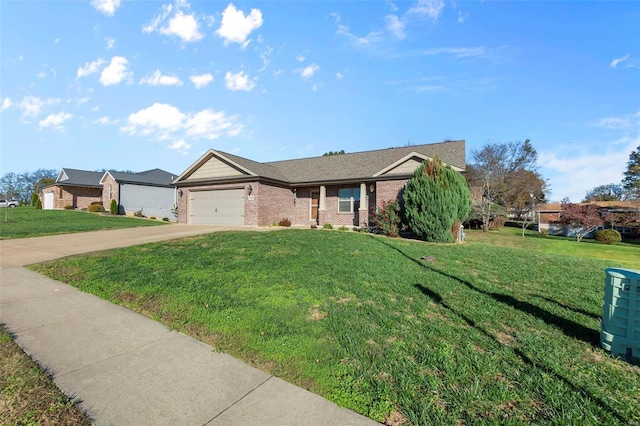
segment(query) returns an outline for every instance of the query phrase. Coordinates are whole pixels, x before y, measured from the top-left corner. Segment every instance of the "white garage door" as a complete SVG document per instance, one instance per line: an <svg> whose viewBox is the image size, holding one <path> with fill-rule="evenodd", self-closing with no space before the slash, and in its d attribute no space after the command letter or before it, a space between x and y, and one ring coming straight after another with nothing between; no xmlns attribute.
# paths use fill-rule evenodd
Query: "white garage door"
<svg viewBox="0 0 640 426"><path fill-rule="evenodd" d="M54 193L52 192L46 192L48 193L44 193L44 204L43 209L47 209L46 210L55 208L54 207Z"/></svg>
<svg viewBox="0 0 640 426"><path fill-rule="evenodd" d="M189 217L189 223L194 224L235 225L244 225L244 189L230 189L226 190L198 191L190 192Z"/></svg>

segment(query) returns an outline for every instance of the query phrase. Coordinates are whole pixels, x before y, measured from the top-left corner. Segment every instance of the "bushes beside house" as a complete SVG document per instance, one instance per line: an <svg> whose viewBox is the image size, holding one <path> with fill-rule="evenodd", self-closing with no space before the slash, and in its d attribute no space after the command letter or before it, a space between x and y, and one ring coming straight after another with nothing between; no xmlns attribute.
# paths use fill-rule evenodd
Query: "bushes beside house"
<svg viewBox="0 0 640 426"><path fill-rule="evenodd" d="M103 204L100 202L93 202L88 206L87 210L88 212L101 213L105 212L105 210Z"/></svg>
<svg viewBox="0 0 640 426"><path fill-rule="evenodd" d="M618 243L622 241L621 234L617 230L613 229L603 229L596 232L594 236L597 243L610 245Z"/></svg>

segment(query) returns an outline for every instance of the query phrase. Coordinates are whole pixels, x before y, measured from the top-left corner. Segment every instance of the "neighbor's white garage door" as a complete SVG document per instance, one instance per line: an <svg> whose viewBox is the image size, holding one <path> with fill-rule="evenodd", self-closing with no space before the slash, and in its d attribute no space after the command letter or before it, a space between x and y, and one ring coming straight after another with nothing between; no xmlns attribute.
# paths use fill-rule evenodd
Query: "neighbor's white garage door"
<svg viewBox="0 0 640 426"><path fill-rule="evenodd" d="M47 210L49 209L53 209L54 207L54 193L52 192L48 192L44 193L44 204L43 209Z"/></svg>
<svg viewBox="0 0 640 426"><path fill-rule="evenodd" d="M189 224L195 224L236 225L244 225L244 189L229 189L227 190L197 191L190 192L189 215Z"/></svg>

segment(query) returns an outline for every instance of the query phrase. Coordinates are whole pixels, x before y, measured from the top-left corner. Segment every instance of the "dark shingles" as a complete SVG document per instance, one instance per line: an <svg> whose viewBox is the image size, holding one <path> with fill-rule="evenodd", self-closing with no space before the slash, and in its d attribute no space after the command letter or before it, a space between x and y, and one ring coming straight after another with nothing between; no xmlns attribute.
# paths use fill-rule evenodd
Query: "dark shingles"
<svg viewBox="0 0 640 426"><path fill-rule="evenodd" d="M74 169L67 168L63 168L64 173L69 178L62 180L58 181L53 185L69 185L78 186L97 187L101 187L100 181L104 173L102 172L97 172Z"/></svg>
<svg viewBox="0 0 640 426"><path fill-rule="evenodd" d="M298 183L354 180L370 178L385 168L414 152L433 158L438 156L443 162L465 170L465 140L455 141L411 146L328 156L299 159L262 163L258 163L224 153L223 155L227 156L242 165L240 161L247 162L243 166L263 177L273 178L294 184Z"/></svg>
<svg viewBox="0 0 640 426"><path fill-rule="evenodd" d="M115 172L109 172L117 182L124 183L144 184L154 186L164 186L171 187L173 186L172 182L178 176L160 169L153 169L146 171L137 173Z"/></svg>

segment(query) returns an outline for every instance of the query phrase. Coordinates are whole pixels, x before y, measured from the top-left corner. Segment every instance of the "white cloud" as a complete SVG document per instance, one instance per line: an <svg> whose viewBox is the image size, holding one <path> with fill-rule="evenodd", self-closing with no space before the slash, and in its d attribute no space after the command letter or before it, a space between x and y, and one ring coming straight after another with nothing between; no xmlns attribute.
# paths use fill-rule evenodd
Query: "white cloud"
<svg viewBox="0 0 640 426"><path fill-rule="evenodd" d="M159 29L161 33L167 35L176 35L186 42L190 42L197 41L203 38L203 34L199 30L199 25L194 15L185 15L182 11L178 11L174 17L169 22L168 27Z"/></svg>
<svg viewBox="0 0 640 426"><path fill-rule="evenodd" d="M27 96L22 99L19 103L15 104L15 106L21 110L24 118L33 118L37 117L45 106L57 105L62 101L58 98L51 98L43 100L37 97L31 96ZM14 104L9 101L9 106L13 106ZM3 109L5 105L3 101Z"/></svg>
<svg viewBox="0 0 640 426"><path fill-rule="evenodd" d="M633 114L629 114L618 117L608 117L599 119L594 122L593 125L599 127L603 127L609 129L621 129L640 128L640 111Z"/></svg>
<svg viewBox="0 0 640 426"><path fill-rule="evenodd" d="M319 70L319 66L314 63L302 69L297 70L297 72L299 72L303 79L307 79L311 78L314 74L315 72Z"/></svg>
<svg viewBox="0 0 640 426"><path fill-rule="evenodd" d="M122 131L132 134L141 134L146 135L157 134L162 138L167 138L170 132L179 130L183 125L185 118L185 114L181 113L178 108L167 104L155 103L151 106L129 115L128 120L128 125L121 128Z"/></svg>
<svg viewBox="0 0 640 426"><path fill-rule="evenodd" d="M197 75L193 75L189 77L191 82L193 83L196 89L200 89L205 87L213 81L214 77L209 73L204 73L206 74Z"/></svg>
<svg viewBox="0 0 640 426"><path fill-rule="evenodd" d="M105 62L102 58L100 58L94 61L85 63L84 67L79 67L77 71L77 78L84 77L97 72L100 68Z"/></svg>
<svg viewBox="0 0 640 426"><path fill-rule="evenodd" d="M119 121L115 120L112 120L110 117L106 116L104 116L91 122L94 124L99 124L104 125L111 124L115 124Z"/></svg>
<svg viewBox="0 0 640 426"><path fill-rule="evenodd" d="M140 80L139 84L145 84L155 86L182 86L183 82L176 76L172 75L162 75L159 69L154 72L154 73L146 77L144 77Z"/></svg>
<svg viewBox="0 0 640 426"><path fill-rule="evenodd" d="M187 143L183 140L182 139L174 142L169 145L168 148L176 151L183 154L186 154L191 147L191 145Z"/></svg>
<svg viewBox="0 0 640 426"><path fill-rule="evenodd" d="M119 56L114 56L111 60L110 64L103 69L99 80L102 85L107 86L118 84L124 80L130 80L132 77L132 73L127 70L128 61L125 57Z"/></svg>
<svg viewBox="0 0 640 426"><path fill-rule="evenodd" d="M54 44L57 44L55 45L59 44L60 38L56 38L54 41Z"/></svg>
<svg viewBox="0 0 640 426"><path fill-rule="evenodd" d="M438 19L445 5L444 0L419 0L407 11L408 15L415 15L419 17L427 17L434 21Z"/></svg>
<svg viewBox="0 0 640 426"><path fill-rule="evenodd" d="M233 117L229 117L222 111L217 112L210 109L206 109L191 116L185 123L185 131L187 136L193 136L208 139L215 139L226 132L231 136L236 136L241 130L243 126L238 123L234 123Z"/></svg>
<svg viewBox="0 0 640 426"><path fill-rule="evenodd" d="M5 110L9 108L13 105L11 99L7 97L3 99L1 108L0 109L1 110Z"/></svg>
<svg viewBox="0 0 640 426"><path fill-rule="evenodd" d="M350 32L350 28L347 26L342 24L338 24L337 30L337 34L347 37L347 39L357 46L367 46L374 43L380 42L382 39L383 33L379 31L371 32L365 36L357 36Z"/></svg>
<svg viewBox="0 0 640 426"><path fill-rule="evenodd" d="M386 29L398 39L403 39L407 36L404 31L405 24L395 15L386 15L387 24Z"/></svg>
<svg viewBox="0 0 640 426"><path fill-rule="evenodd" d="M300 62L304 62L306 59L306 57L302 55L297 55L296 58L297 61Z"/></svg>
<svg viewBox="0 0 640 426"><path fill-rule="evenodd" d="M633 136L629 136L607 143L599 144L597 149L580 151L577 147L561 152L541 151L539 155L539 163L542 175L549 178L552 194L550 201L558 201L567 196L572 202L578 202L583 199L587 191L597 186L612 183L620 182L630 153L640 144L640 133ZM594 173L594 164L597 164L598 172Z"/></svg>
<svg viewBox="0 0 640 426"><path fill-rule="evenodd" d="M616 68L620 63L625 61L628 60L629 56L629 54L624 55L626 56L612 60L612 61L609 66L612 68Z"/></svg>
<svg viewBox="0 0 640 426"><path fill-rule="evenodd" d="M97 10L104 14L108 16L113 16L116 10L120 6L121 0L92 0L90 4Z"/></svg>
<svg viewBox="0 0 640 426"><path fill-rule="evenodd" d="M344 74L340 72L337 72L336 74L336 78L339 80L343 79L344 78Z"/></svg>
<svg viewBox="0 0 640 426"><path fill-rule="evenodd" d="M458 58L466 58L480 56L484 55L487 51L486 47L480 46L479 47L465 48L453 48L449 47L437 48L426 49L415 52L417 55L426 56L431 56L435 55L444 54L452 55Z"/></svg>
<svg viewBox="0 0 640 426"><path fill-rule="evenodd" d="M250 79L248 75L242 71L235 74L232 74L229 70L225 75L225 84L226 88L230 90L235 91L241 90L248 91L252 90L256 85L255 81Z"/></svg>
<svg viewBox="0 0 640 426"><path fill-rule="evenodd" d="M268 57L272 54L273 50L273 47L269 46L267 46L265 50L260 54L260 58L262 59L263 63L263 64L261 68L256 71L258 72L263 72L267 67L270 62L270 58Z"/></svg>
<svg viewBox="0 0 640 426"><path fill-rule="evenodd" d="M116 42L116 39L111 37L105 37L106 44L106 48L109 49L113 48Z"/></svg>
<svg viewBox="0 0 640 426"><path fill-rule="evenodd" d="M259 9L252 9L250 13L245 17L244 13L240 10L237 10L231 2L224 11L220 28L216 32L219 36L225 40L225 44L236 43L246 46L247 38L251 32L260 27L263 23L262 14Z"/></svg>
<svg viewBox="0 0 640 426"><path fill-rule="evenodd" d="M172 36L177 36L184 42L193 42L201 40L204 36L199 30L200 25L194 13L186 13L183 11L189 11L190 7L189 3L183 0L177 0L175 6L171 4L162 6L162 12L148 24L143 27L142 32L149 33L156 31L162 34Z"/></svg>
<svg viewBox="0 0 640 426"><path fill-rule="evenodd" d="M191 146L191 141L203 139L212 140L224 135L231 137L237 136L243 129L236 116L229 116L223 111L216 111L209 109L191 113L183 113L177 107L167 104L155 103L149 107L129 115L126 125L121 127L120 131L133 135L137 134L172 141L168 148L180 151L187 151Z"/></svg>
<svg viewBox="0 0 640 426"><path fill-rule="evenodd" d="M42 71L40 71L37 75L37 77L41 79L45 77L46 77L46 73Z"/></svg>
<svg viewBox="0 0 640 426"><path fill-rule="evenodd" d="M67 121L73 117L73 114L61 112L57 114L50 114L44 119L39 122L39 127L42 128L51 127L57 130L64 130L63 123Z"/></svg>
<svg viewBox="0 0 640 426"><path fill-rule="evenodd" d="M457 22L459 23L463 23L468 17L469 19L470 14L468 13L464 13L460 11L458 11L458 17Z"/></svg>

